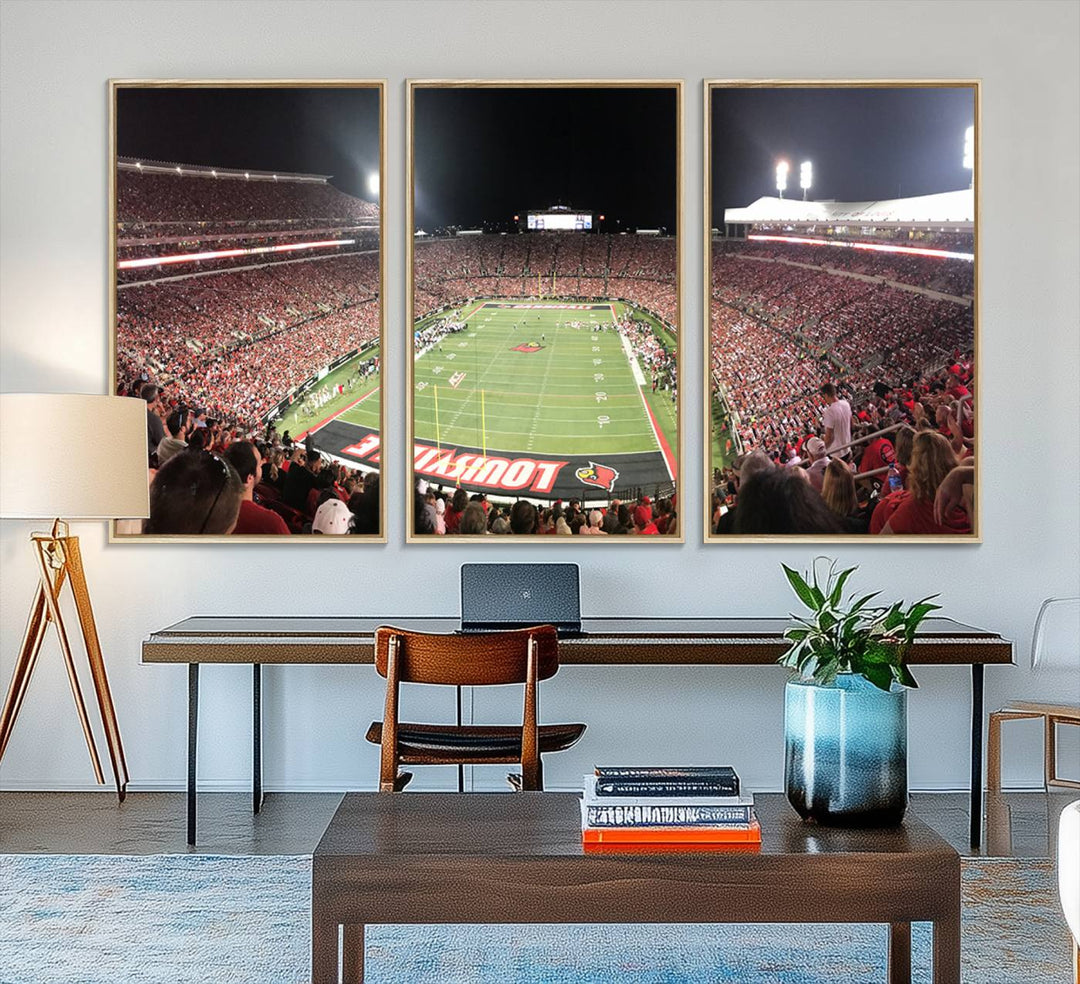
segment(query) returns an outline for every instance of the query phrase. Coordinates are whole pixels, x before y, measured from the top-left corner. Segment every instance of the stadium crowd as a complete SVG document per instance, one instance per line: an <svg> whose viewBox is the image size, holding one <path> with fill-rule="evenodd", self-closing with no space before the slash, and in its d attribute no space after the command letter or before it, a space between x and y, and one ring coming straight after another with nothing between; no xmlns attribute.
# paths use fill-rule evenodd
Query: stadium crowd
<svg viewBox="0 0 1080 984"><path fill-rule="evenodd" d="M209 227L219 232L230 226L259 223L276 225L314 220L328 226L370 222L379 216L378 205L343 193L329 183L318 181L276 180L205 176L183 171L183 165L176 165L176 174L143 172L126 167L118 167L116 177L117 222L124 236L174 235Z"/></svg>
<svg viewBox="0 0 1080 984"><path fill-rule="evenodd" d="M159 535L290 534L371 534L380 532L379 474L360 470L322 456L310 442L298 443L270 426L252 433L211 417L201 408L191 408L153 383L137 378L120 390L146 401L149 456L150 516L146 521L120 520L121 532Z"/></svg>
<svg viewBox="0 0 1080 984"><path fill-rule="evenodd" d="M971 297L974 289L974 263L967 260L931 257L915 254L892 253L841 247L749 241L741 245L728 244L728 249L734 248L746 255L810 264L922 287L947 294ZM929 248L974 254L973 235L966 234L944 244L937 242L929 244ZM918 243L917 248L927 244Z"/></svg>
<svg viewBox="0 0 1080 984"><path fill-rule="evenodd" d="M416 240L414 254L414 301L416 317L441 307L454 305L469 297L578 297L621 298L634 301L674 325L677 321L676 284L676 242L670 237L570 233L566 234L457 236L444 239Z"/></svg>
<svg viewBox="0 0 1080 984"><path fill-rule="evenodd" d="M745 450L789 441L792 434L809 433L815 424L815 391L822 378L839 377L850 391L865 393L880 379L917 381L927 370L973 348L973 311L967 302L953 302L883 283L872 283L814 269L745 259L738 252L724 251L713 256L713 302L711 306L711 367L715 389L722 392Z"/></svg>
<svg viewBox="0 0 1080 984"><path fill-rule="evenodd" d="M250 262L238 269L208 269L206 264L145 267L121 279L117 294L117 392L143 398L147 404L151 517L144 522L127 522L127 531L151 534L209 534L378 533L379 525L378 476L323 457L310 442L302 446L264 421L289 392L344 355L379 341L379 254L353 252L327 256L279 256L276 262ZM266 181L141 173L122 168L118 172L118 229L121 258L270 244L303 229L329 239L343 226L374 225L379 208L320 182ZM379 367L377 356L360 365L350 387Z"/></svg>
<svg viewBox="0 0 1080 984"><path fill-rule="evenodd" d="M973 364L970 356L897 386L880 379L866 391L831 383L822 384L817 394L817 420L787 422L787 431L777 430L738 457L728 468L714 470L713 533L971 534L974 522L974 456Z"/></svg>
<svg viewBox="0 0 1080 984"><path fill-rule="evenodd" d="M117 292L117 354L119 374L133 379L145 372L181 391L183 403L207 408L214 417L234 421L252 429L293 388L343 354L375 342L379 337L378 264L375 256L352 255L124 287Z"/></svg>
<svg viewBox="0 0 1080 984"><path fill-rule="evenodd" d="M736 455L730 467L714 471L713 526L714 533L869 533L970 534L973 528L974 344L973 310L966 299L948 300L897 283L936 290L965 284L942 275L943 265L965 262L931 259L909 264L906 257L886 271L890 257L868 254L886 280L853 278L818 267L822 248L786 245L777 250L729 242L714 251L711 314L711 366L714 388L724 407L732 437L728 437L724 457ZM828 249L829 260L849 251Z"/></svg>

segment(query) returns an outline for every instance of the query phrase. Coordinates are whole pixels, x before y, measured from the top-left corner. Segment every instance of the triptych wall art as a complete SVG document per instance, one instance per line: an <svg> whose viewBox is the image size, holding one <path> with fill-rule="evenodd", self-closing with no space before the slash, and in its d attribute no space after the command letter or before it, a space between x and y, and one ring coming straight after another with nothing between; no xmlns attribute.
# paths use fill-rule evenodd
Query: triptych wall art
<svg viewBox="0 0 1080 984"><path fill-rule="evenodd" d="M117 81L110 83L110 350L114 391L146 400L151 517L113 523L113 541L385 542L388 509L404 508L408 542L562 542L571 535L604 542L680 543L697 535L695 513L707 544L785 540L979 541L976 430L978 82L707 81L704 85L704 322L687 325L683 300L683 83L677 80L415 81L406 84L406 283L385 283L386 84L375 80ZM683 356L686 342L703 356L703 508L683 501ZM387 395L403 385L407 419L384 440ZM386 461L406 470L407 501L387 504ZM406 325L394 327L387 314L405 290ZM383 364L390 330L406 365Z"/></svg>

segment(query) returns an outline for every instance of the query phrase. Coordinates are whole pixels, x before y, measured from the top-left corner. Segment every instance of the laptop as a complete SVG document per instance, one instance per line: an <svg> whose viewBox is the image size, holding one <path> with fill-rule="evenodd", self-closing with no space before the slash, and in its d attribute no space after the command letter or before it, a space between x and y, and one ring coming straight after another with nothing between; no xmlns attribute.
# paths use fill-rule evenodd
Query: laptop
<svg viewBox="0 0 1080 984"><path fill-rule="evenodd" d="M582 635L578 564L564 563L510 564L498 563L470 563L461 565L461 629L462 633L495 631L549 624L554 625L561 639Z"/></svg>

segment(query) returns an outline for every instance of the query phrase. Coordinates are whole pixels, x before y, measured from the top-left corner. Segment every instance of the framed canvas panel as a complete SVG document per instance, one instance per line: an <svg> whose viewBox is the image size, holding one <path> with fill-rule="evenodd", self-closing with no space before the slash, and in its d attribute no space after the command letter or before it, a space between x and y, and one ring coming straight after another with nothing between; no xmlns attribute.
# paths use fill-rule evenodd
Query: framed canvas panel
<svg viewBox="0 0 1080 984"><path fill-rule="evenodd" d="M408 83L408 320L412 346L407 393L411 466L407 505L409 542L681 542L680 367L680 232L681 82L656 80L464 81L425 80Z"/></svg>
<svg viewBox="0 0 1080 984"><path fill-rule="evenodd" d="M808 539L859 542L980 542L978 441L979 81L763 81L706 81L704 86L705 302L705 540L712 543Z"/></svg>
<svg viewBox="0 0 1080 984"><path fill-rule="evenodd" d="M114 392L147 400L150 519L114 521L110 535L114 541L385 542L382 439L385 403L381 384L384 314L385 82L375 80L139 81L110 81L110 371Z"/></svg>

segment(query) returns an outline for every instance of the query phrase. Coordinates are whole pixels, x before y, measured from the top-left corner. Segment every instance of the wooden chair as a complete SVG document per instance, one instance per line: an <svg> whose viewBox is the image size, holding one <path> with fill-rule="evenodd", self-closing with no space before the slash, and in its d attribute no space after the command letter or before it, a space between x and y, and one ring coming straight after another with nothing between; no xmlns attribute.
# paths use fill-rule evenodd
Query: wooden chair
<svg viewBox="0 0 1080 984"><path fill-rule="evenodd" d="M1001 723L1008 720L1042 719L1044 723L1044 786L1080 788L1080 783L1057 774L1056 734L1059 723L1080 726L1080 705L1015 701L989 715L987 758L987 787L990 792L1001 788ZM1036 672L1047 669L1065 670L1074 674L1080 671L1080 598L1052 598L1043 602L1036 620L1032 642L1032 669Z"/></svg>
<svg viewBox="0 0 1080 984"><path fill-rule="evenodd" d="M521 789L543 789L541 755L570 748L585 732L585 724L538 725L538 683L558 672L558 642L555 627L543 626L508 631L462 635L427 634L385 626L377 628L375 639L376 671L387 679L384 721L372 723L366 735L367 741L381 745L380 791L401 791L412 777L410 772L398 773L401 764L521 764ZM399 689L402 682L458 686L484 686L524 683L523 725L519 726L434 725L403 723L398 720Z"/></svg>

